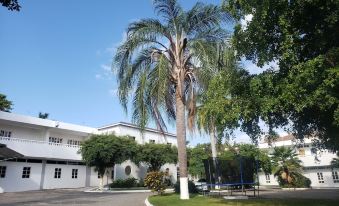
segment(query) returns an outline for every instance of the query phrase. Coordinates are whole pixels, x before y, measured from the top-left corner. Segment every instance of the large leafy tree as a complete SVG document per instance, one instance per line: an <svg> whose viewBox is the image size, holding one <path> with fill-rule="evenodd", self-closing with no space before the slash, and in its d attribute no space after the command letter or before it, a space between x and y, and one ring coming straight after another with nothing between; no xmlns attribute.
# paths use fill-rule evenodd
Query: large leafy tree
<svg viewBox="0 0 339 206"><path fill-rule="evenodd" d="M213 74L214 68L220 60L219 55L224 49L226 33L221 24L229 16L217 6L198 3L189 11L184 11L176 0L153 0L154 8L160 19L142 19L130 24L127 29L127 37L117 50L114 61L118 71L119 97L122 104L126 110L131 93L133 110L132 119L143 129L152 118L160 129L166 130L164 115L171 121L175 120L176 124L178 147L178 156L180 171L181 199L188 199L187 166L186 143L186 127L193 130L194 124L196 95L201 91L201 85L207 82Z"/></svg>
<svg viewBox="0 0 339 206"><path fill-rule="evenodd" d="M129 138L127 137L120 137L113 135L94 135L92 136L81 144L80 152L83 160L88 166L95 167L95 169L101 177L100 187L102 188L103 184L103 178L105 173L108 168L114 167L115 164L119 164L127 160L132 159L136 155L137 151L137 143Z"/></svg>
<svg viewBox="0 0 339 206"><path fill-rule="evenodd" d="M272 154L272 158L273 172L274 176L278 177L278 180L282 181L281 184L283 185L287 184L288 185L292 185L292 184L302 172L302 167L301 162L298 158L296 153L295 153L293 148L287 147L275 147L273 152Z"/></svg>
<svg viewBox="0 0 339 206"><path fill-rule="evenodd" d="M270 136L274 136L274 129L281 126L285 127L297 137L302 138L309 135L318 136L322 145L334 150L339 150L339 63L339 0L318 1L302 0L298 1L276 0L229 0L224 2L224 8L231 13L233 17L239 21L235 28L233 42L239 58L243 57L254 62L260 67L274 61L279 67L269 69L258 75L246 75L242 78L243 84L242 89L235 88L231 96L236 104L230 110L225 112L225 116L229 115L238 117L242 129L255 139L261 136L262 131L258 125L262 119L269 127ZM246 17L251 20L244 25L240 23Z"/></svg>
<svg viewBox="0 0 339 206"><path fill-rule="evenodd" d="M6 95L2 94L0 94L0 111L9 112L13 109L12 108L13 103L7 99Z"/></svg>
<svg viewBox="0 0 339 206"><path fill-rule="evenodd" d="M0 4L2 4L2 6L6 7L8 10L13 11L20 11L21 6L19 5L18 0L0 0Z"/></svg>
<svg viewBox="0 0 339 206"><path fill-rule="evenodd" d="M176 164L178 156L177 155L177 148L173 146L165 144L158 144L146 143L148 144L139 145L138 147L138 151L135 157L132 158L133 162L142 163L146 164L148 167L148 171L160 171L160 169L164 164L168 163L172 163Z"/></svg>
<svg viewBox="0 0 339 206"><path fill-rule="evenodd" d="M188 170L189 174L195 177L205 178L205 170L204 166L203 159L209 159L207 158L211 157L211 146L208 144L199 144L192 148L189 148L188 151Z"/></svg>

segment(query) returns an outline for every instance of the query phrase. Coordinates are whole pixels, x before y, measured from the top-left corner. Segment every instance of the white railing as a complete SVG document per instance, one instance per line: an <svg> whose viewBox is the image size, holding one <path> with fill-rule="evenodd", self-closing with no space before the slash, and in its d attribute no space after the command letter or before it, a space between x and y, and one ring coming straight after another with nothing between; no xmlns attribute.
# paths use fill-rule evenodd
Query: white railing
<svg viewBox="0 0 339 206"><path fill-rule="evenodd" d="M46 144L56 146L71 147L76 148L80 148L80 146L78 145L64 144L60 143L56 143L44 141L40 141L27 139L16 138L8 137L1 137L0 135L0 142L1 140L3 141L7 141L20 142L36 144Z"/></svg>
<svg viewBox="0 0 339 206"><path fill-rule="evenodd" d="M26 139L6 137L0 137L0 143L6 144L8 148L12 149L26 156L31 157L38 157L47 158L62 159L77 160L81 160L81 156L78 152L80 148L80 145L75 145L56 143Z"/></svg>

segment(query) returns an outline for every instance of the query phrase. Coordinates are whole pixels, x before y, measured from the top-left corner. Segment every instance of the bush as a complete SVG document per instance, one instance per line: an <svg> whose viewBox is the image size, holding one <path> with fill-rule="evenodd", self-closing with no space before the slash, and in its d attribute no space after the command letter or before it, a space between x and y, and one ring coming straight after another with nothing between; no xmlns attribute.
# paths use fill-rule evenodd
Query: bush
<svg viewBox="0 0 339 206"><path fill-rule="evenodd" d="M295 180L292 183L293 186L297 188L309 188L311 184L311 180L308 178L300 174L300 175L295 176Z"/></svg>
<svg viewBox="0 0 339 206"><path fill-rule="evenodd" d="M147 173L147 174L144 180L145 184L148 188L152 190L152 192L158 192L159 195L163 194L165 189L166 189L165 178L165 173L164 172L160 172L154 171L156 172L151 172Z"/></svg>
<svg viewBox="0 0 339 206"><path fill-rule="evenodd" d="M188 185L189 193L198 193L198 188L197 190L196 186L193 181L188 181ZM176 181L178 182L174 185L174 189L175 193L180 193L180 181Z"/></svg>
<svg viewBox="0 0 339 206"><path fill-rule="evenodd" d="M137 179L133 178L129 178L125 179L118 179L114 181L110 184L110 188L127 188L136 187L137 185Z"/></svg>
<svg viewBox="0 0 339 206"><path fill-rule="evenodd" d="M280 187L285 188L291 188L289 187L298 188L309 188L311 185L311 181L310 179L306 177L301 174L293 174L292 178L292 182L290 184L285 180L283 180L279 175L278 178L278 182Z"/></svg>

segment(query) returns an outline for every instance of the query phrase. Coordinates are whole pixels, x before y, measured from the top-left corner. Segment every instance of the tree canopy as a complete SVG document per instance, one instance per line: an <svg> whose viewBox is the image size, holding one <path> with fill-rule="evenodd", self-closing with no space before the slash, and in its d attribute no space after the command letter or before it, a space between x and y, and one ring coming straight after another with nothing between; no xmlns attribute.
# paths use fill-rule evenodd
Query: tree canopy
<svg viewBox="0 0 339 206"><path fill-rule="evenodd" d="M127 28L127 37L117 49L114 59L114 66L117 71L118 89L119 100L127 111L128 101L132 100L132 118L143 130L150 120L154 121L160 130L166 130L166 120L176 121L180 181L186 182L181 187L188 188L187 181L186 127L193 130L195 121L196 107L196 100L198 95L202 90L219 65L223 63L222 54L227 47L226 37L229 35L222 25L230 19L228 13L222 10L219 6L196 3L190 10L186 11L180 5L177 0L154 0L153 5L158 18L144 18L130 23ZM188 190L181 190L181 199L189 199Z"/></svg>
<svg viewBox="0 0 339 206"><path fill-rule="evenodd" d="M132 159L136 155L137 149L137 143L129 138L127 137L119 137L112 134L110 135L94 135L92 136L81 144L80 152L82 156L84 162L89 166L95 167L101 177L103 177L107 168L112 168L115 164L119 164L127 160Z"/></svg>
<svg viewBox="0 0 339 206"><path fill-rule="evenodd" d="M0 4L2 4L2 6L6 7L8 10L13 11L20 11L21 6L19 5L18 0L0 0Z"/></svg>
<svg viewBox="0 0 339 206"><path fill-rule="evenodd" d="M168 163L172 163L176 164L178 159L177 152L177 148L173 146L165 144L158 144L146 143L148 144L138 145L138 149L136 154L132 159L133 162L138 163L143 163L147 165L149 171L160 171L160 169L164 164Z"/></svg>
<svg viewBox="0 0 339 206"><path fill-rule="evenodd" d="M224 71L214 84L210 84L208 101L216 103L212 108L220 114L218 123L220 127L232 130L239 127L255 141L264 133L259 124L261 120L269 126L267 137L276 137L275 129L282 127L301 139L307 136L315 136L319 138L319 145L335 150L339 150L339 65L339 2L335 0L323 1L310 1L306 0L296 1L274 0L230 0L224 2L223 6L238 22L235 27L232 43L239 59L244 58L252 61L260 67L273 62L277 64L278 68L269 68L258 74L249 74L246 70L238 69L231 73ZM223 96L222 87L227 89ZM244 18L252 20L243 23ZM233 74L232 78L228 77Z"/></svg>
<svg viewBox="0 0 339 206"><path fill-rule="evenodd" d="M6 95L2 94L0 94L0 111L9 112L13 109L12 108L13 103L11 101L7 100L7 99Z"/></svg>

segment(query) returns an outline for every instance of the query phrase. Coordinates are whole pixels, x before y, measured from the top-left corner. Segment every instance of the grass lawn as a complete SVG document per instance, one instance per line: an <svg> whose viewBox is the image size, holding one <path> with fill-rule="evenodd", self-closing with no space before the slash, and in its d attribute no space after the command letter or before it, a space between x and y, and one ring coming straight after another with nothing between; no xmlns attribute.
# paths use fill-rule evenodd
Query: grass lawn
<svg viewBox="0 0 339 206"><path fill-rule="evenodd" d="M338 202L335 201L325 200L297 199L261 199L239 200L225 200L221 198L217 198L195 195L191 195L191 200L180 200L179 195L175 194L167 194L163 196L150 196L149 201L155 206L179 206L177 205L184 206L267 206L271 205L276 206L300 206L304 205L309 206L331 206L338 205Z"/></svg>

